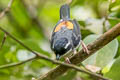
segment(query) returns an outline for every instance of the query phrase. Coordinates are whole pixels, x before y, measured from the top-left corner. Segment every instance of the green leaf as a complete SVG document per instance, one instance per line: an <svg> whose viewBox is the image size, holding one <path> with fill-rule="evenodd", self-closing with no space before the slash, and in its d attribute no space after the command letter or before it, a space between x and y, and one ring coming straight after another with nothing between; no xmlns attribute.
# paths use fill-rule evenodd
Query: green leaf
<svg viewBox="0 0 120 80"><path fill-rule="evenodd" d="M114 57L116 57L120 56L120 46L119 44L117 55ZM120 44L120 36L118 37L117 38L117 39Z"/></svg>
<svg viewBox="0 0 120 80"><path fill-rule="evenodd" d="M109 71L111 68L113 64L116 60L115 59L113 60L106 66L102 69L102 73L104 74L108 72L109 72Z"/></svg>
<svg viewBox="0 0 120 80"><path fill-rule="evenodd" d="M120 4L120 0L115 0L115 1L111 3L109 7L111 8L109 9L111 9L119 5ZM112 1L113 0L111 0L111 1Z"/></svg>
<svg viewBox="0 0 120 80"><path fill-rule="evenodd" d="M114 40L111 42L106 46L100 50L99 49L98 54L96 58L96 65L99 66L103 67L107 65L112 59L113 61L113 59L115 56L117 52L118 48L118 42L116 38L115 40Z"/></svg>
<svg viewBox="0 0 120 80"><path fill-rule="evenodd" d="M104 76L109 78L113 80L120 80L120 56L119 59L118 57L112 66L109 72L105 74L104 75Z"/></svg>
<svg viewBox="0 0 120 80"><path fill-rule="evenodd" d="M65 75L58 77L58 79L56 80L73 80L74 78L77 73L75 70L69 70Z"/></svg>
<svg viewBox="0 0 120 80"><path fill-rule="evenodd" d="M90 65L94 65L102 68L112 61L116 54L118 49L118 42L116 39L112 41L101 49L94 54L83 62L85 65L90 64ZM99 35L90 35L84 39L84 41L86 44L90 43L96 39Z"/></svg>
<svg viewBox="0 0 120 80"><path fill-rule="evenodd" d="M111 27L115 26L118 23L120 22L120 18L118 18L116 17L117 15L116 15L117 13L111 13L111 16L113 16L113 18L110 18L108 19L111 25ZM120 13L118 13L119 15ZM115 16L115 17L114 17Z"/></svg>

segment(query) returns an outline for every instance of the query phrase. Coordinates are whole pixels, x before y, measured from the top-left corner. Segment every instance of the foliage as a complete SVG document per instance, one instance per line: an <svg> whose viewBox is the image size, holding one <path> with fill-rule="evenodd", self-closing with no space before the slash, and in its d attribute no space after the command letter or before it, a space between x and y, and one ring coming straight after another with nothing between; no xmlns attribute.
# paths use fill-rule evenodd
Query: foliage
<svg viewBox="0 0 120 80"><path fill-rule="evenodd" d="M34 50L51 58L55 58L55 56L51 50L50 48L49 37L55 25L59 19L59 9L61 5L65 3L65 0L14 0L10 10L4 17L0 19L0 26L7 30L8 32L12 33L15 37ZM95 40L98 36L102 34L119 22L120 22L120 0L92 0L94 1L88 0L73 0L70 6L71 6L71 17L77 19L80 24L81 28L82 38L86 44L90 43ZM114 40L90 57L83 62L84 66L88 65L93 65L101 68L100 74L102 74L106 77L110 78L113 80L119 80L120 78L119 74L120 66L119 64L120 60L120 37L118 37L118 38ZM47 72L51 69L55 67L55 65L50 62L43 60L39 60L39 59L24 64L19 66L12 67L10 68L0 69L0 80L31 80L32 78L36 78ZM21 61L25 60L34 56L34 55L21 46L10 38L11 37L7 37L5 43L1 49L0 50L0 65L2 65ZM84 80L93 80L93 78L92 77L85 74L82 74L73 70L69 70L66 74L59 77L58 80L71 80L79 78L81 78ZM0 12L6 8L9 2L9 0L0 0ZM4 32L0 31L0 43L1 43L4 36Z"/></svg>

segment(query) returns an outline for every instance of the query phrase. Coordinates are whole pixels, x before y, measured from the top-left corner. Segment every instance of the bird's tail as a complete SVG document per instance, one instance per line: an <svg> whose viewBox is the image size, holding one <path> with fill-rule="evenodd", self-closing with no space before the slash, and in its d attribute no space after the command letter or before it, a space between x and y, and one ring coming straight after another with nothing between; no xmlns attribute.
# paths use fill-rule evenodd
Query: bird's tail
<svg viewBox="0 0 120 80"><path fill-rule="evenodd" d="M65 4L61 6L60 11L60 19L69 19L70 17L70 10L69 5Z"/></svg>

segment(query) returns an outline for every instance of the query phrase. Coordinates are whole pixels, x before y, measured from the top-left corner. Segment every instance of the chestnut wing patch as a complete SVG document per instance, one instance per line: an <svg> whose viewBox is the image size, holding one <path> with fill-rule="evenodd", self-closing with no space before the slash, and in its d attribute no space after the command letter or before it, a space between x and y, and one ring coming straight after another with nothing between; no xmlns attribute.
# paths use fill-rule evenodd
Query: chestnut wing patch
<svg viewBox="0 0 120 80"><path fill-rule="evenodd" d="M53 31L55 32L59 31L63 25L64 26L65 26L69 29L73 29L73 23L69 21L64 21L62 22L56 26L55 30Z"/></svg>

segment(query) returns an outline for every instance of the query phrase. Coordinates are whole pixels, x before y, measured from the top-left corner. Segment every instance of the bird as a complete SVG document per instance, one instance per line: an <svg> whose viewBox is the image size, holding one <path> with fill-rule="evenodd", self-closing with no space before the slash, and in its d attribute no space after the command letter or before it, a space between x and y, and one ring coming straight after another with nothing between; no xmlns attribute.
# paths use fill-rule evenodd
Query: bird
<svg viewBox="0 0 120 80"><path fill-rule="evenodd" d="M61 56L72 51L73 51L74 54L78 53L77 52L76 50L80 45L81 42L84 49L84 52L85 50L88 54L88 50L86 46L81 39L82 38L81 35L79 23L75 20L77 19L71 19L70 16L70 8L68 4L65 4L61 6L60 11L60 19L55 26L53 30L50 43L51 43L51 48L54 52L56 55L56 59L59 60ZM66 58L66 60L69 64L70 63L69 58Z"/></svg>

